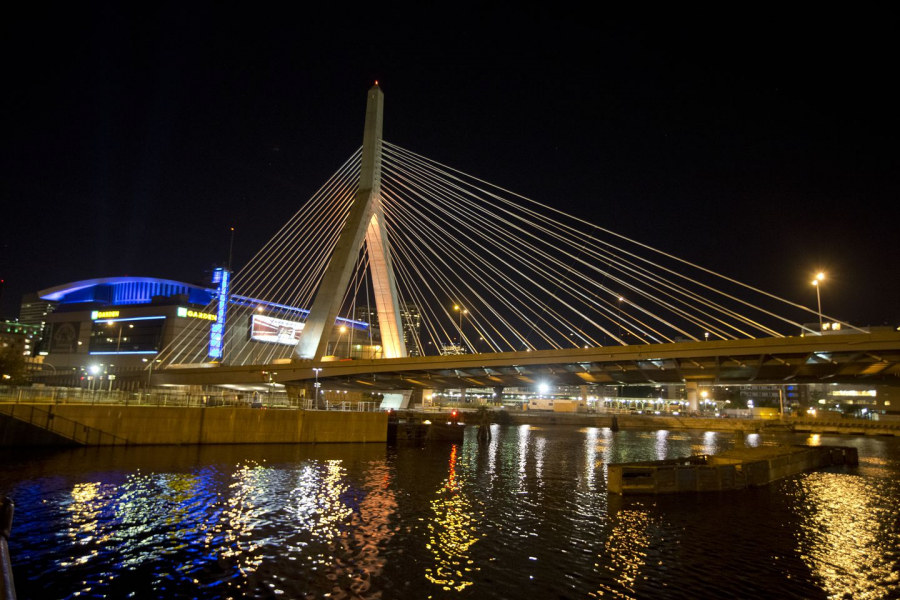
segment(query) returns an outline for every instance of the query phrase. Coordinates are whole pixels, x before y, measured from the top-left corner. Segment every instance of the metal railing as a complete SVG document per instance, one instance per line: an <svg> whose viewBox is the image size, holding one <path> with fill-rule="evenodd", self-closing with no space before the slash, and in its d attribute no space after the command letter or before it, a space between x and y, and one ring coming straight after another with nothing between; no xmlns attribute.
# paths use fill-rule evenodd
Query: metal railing
<svg viewBox="0 0 900 600"><path fill-rule="evenodd" d="M156 388L149 390L130 391L116 390L92 390L84 388L50 387L0 387L0 404L25 405L105 405L171 407L210 407L328 410L373 412L381 410L379 401L342 401L336 402L323 398L317 407L314 399L294 397L282 392L260 394L247 392L221 391L182 392Z"/></svg>
<svg viewBox="0 0 900 600"><path fill-rule="evenodd" d="M30 404L0 404L0 414L5 414L15 419L32 425L82 445L127 445L128 441L124 438L117 436L58 415L49 410Z"/></svg>
<svg viewBox="0 0 900 600"><path fill-rule="evenodd" d="M134 391L108 390L92 390L83 388L49 387L0 387L0 403L29 404L49 404L54 405L71 404L145 406L184 406L201 407L205 406L250 407L265 406L271 408L300 408L300 401L284 393L260 394L218 391L214 392L181 392L156 389Z"/></svg>

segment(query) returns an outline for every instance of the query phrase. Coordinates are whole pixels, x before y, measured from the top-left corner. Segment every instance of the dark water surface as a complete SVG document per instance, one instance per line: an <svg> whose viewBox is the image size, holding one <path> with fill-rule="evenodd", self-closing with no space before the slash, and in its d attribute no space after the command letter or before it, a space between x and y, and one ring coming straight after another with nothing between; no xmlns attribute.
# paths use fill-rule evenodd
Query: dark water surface
<svg viewBox="0 0 900 600"><path fill-rule="evenodd" d="M425 447L364 445L95 448L41 452L19 449L5 452L0 489L17 504L11 549L19 598L532 598L900 598L900 439L815 436L747 436L748 446L781 442L853 445L859 449L861 466L820 471L748 491L627 500L606 494L606 463L665 458L728 449L734 441L732 434L696 431L618 432L595 428L494 427L493 442L479 445L472 427L462 445L442 443Z"/></svg>

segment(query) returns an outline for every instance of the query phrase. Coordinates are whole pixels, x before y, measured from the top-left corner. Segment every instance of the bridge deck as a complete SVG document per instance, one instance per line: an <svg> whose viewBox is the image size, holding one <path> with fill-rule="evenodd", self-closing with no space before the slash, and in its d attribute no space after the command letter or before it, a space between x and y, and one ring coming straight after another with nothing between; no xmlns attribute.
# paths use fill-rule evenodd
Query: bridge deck
<svg viewBox="0 0 900 600"><path fill-rule="evenodd" d="M316 378L315 369L321 369L317 377L331 388L366 390L469 387L528 386L544 381L554 385L605 384L659 384L695 381L713 384L744 383L900 383L900 331L864 334L751 339L630 346L560 349L535 351L322 362L292 360L281 364L235 366L217 365L189 368L169 368L153 373L153 384L213 385L268 382L270 371L275 381L286 384L305 384Z"/></svg>

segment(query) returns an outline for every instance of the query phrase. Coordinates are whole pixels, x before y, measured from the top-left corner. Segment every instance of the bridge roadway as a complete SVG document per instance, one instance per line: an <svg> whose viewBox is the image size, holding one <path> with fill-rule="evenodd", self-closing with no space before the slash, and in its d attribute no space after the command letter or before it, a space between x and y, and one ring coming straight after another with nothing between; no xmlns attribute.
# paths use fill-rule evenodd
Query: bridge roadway
<svg viewBox="0 0 900 600"><path fill-rule="evenodd" d="M661 344L633 346L601 347L366 360L306 361L293 360L278 364L234 366L172 367L153 372L153 385L225 385L269 383L270 379L286 385L308 385L316 378L314 368L322 369L317 377L325 389L365 390L475 388L532 386L544 382L550 385L616 384L677 384L692 381L705 384L874 383L900 385L900 332L872 333Z"/></svg>

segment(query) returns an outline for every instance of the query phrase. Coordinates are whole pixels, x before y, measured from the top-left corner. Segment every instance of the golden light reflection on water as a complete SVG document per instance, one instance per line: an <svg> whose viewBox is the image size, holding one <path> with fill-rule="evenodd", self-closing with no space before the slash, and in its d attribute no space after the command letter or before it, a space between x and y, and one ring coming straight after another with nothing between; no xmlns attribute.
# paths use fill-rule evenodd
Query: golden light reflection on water
<svg viewBox="0 0 900 600"><path fill-rule="evenodd" d="M894 500L896 496L896 482L870 479L851 474L818 472L800 479L796 509L801 518L801 527L798 537L798 549L801 556L830 598L853 598L859 600L900 597L900 574L897 570L897 551L900 544L900 512Z"/></svg>
<svg viewBox="0 0 900 600"><path fill-rule="evenodd" d="M465 494L462 482L458 480L456 469L458 446L454 444L449 461L449 474L444 486L437 492L437 497L431 503L432 517L428 523L429 540L426 546L434 557L435 567L425 569L425 576L431 582L441 586L443 590L460 592L474 583L470 574L474 570L480 570L469 557L468 552L471 546L484 536L477 531L477 522L472 501Z"/></svg>
<svg viewBox="0 0 900 600"><path fill-rule="evenodd" d="M641 574L641 570L647 560L646 550L652 541L648 529L651 523L649 512L636 504L633 508L614 511L610 515L612 527L605 541L603 552L598 555L599 561L594 564L595 569L606 569L603 579L611 577L618 587L611 586L601 582L595 592L591 592L588 596L595 597L635 598L634 586Z"/></svg>
<svg viewBox="0 0 900 600"><path fill-rule="evenodd" d="M230 494L225 500L221 516L207 532L206 546L218 554L219 559L233 565L241 577L227 584L239 590L245 585L248 576L257 570L264 560L264 554L261 547L265 539L255 535L254 531L260 523L264 510L261 506L263 500L262 496L267 488L265 481L270 474L270 469L249 460L247 464L239 465L232 476L233 481L229 486Z"/></svg>
<svg viewBox="0 0 900 600"><path fill-rule="evenodd" d="M116 486L97 482L76 484L71 491L71 500L66 507L71 516L71 525L67 532L69 538L80 545L92 543L97 544L106 543L110 537L110 532L101 530L99 523L102 512L109 506L109 498L116 496ZM60 566L65 567L75 564L83 564L89 561L91 557L98 553L95 549L91 554L83 555L78 557L72 556L67 560L61 561Z"/></svg>

